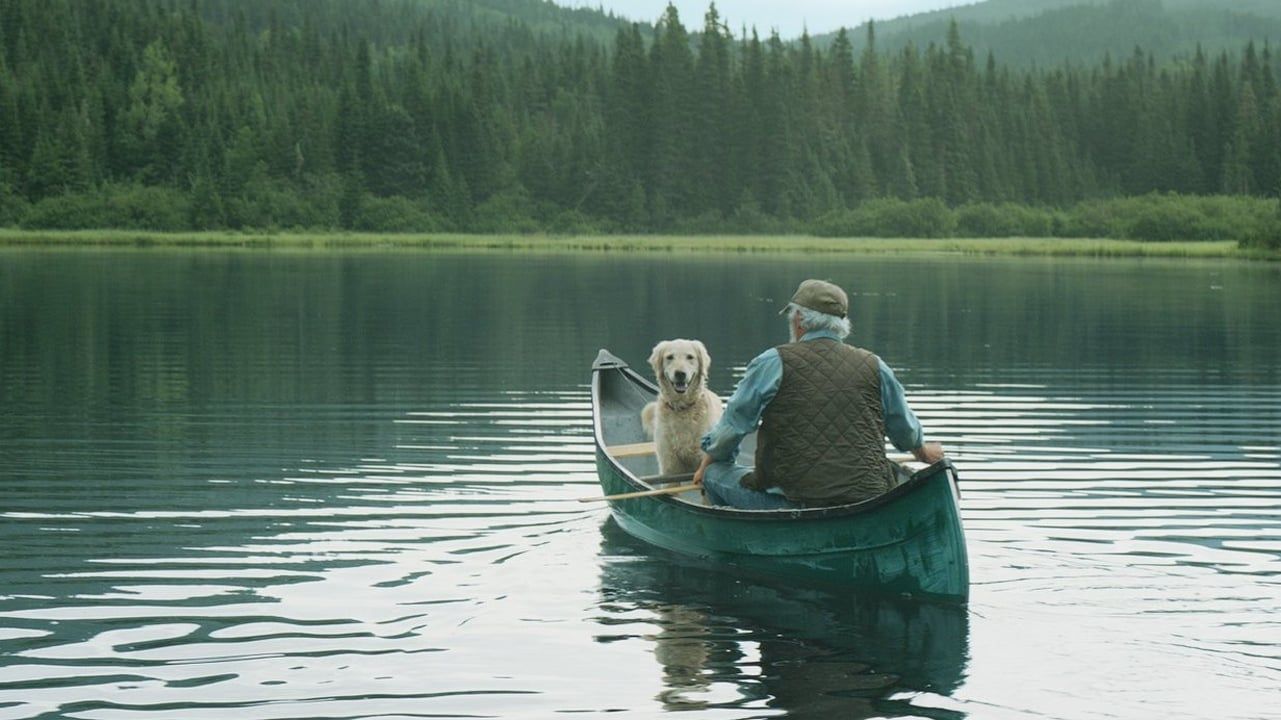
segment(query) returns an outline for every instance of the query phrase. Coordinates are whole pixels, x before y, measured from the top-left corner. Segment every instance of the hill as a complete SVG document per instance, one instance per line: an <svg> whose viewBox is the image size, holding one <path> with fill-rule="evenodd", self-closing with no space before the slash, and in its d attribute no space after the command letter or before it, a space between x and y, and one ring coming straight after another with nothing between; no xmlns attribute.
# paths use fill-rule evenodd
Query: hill
<svg viewBox="0 0 1281 720"><path fill-rule="evenodd" d="M563 7L549 0L387 0L370 2L362 9L355 2L350 8L340 3L310 0L272 0L264 2L237 0L199 0L195 5L206 20L219 25L242 23L247 29L257 32L273 28L299 28L310 27L349 31L378 44L395 45L408 42L424 22L449 25L457 40L466 40L474 35L492 33L495 28L515 26L538 35L582 36L599 41L612 41L619 27L631 22L598 9L583 7Z"/></svg>
<svg viewBox="0 0 1281 720"><path fill-rule="evenodd" d="M1251 40L1259 46L1281 44L1281 3L1274 0L990 0L976 4L894 19L875 24L876 40L882 49L899 50L909 44L921 48L944 43L949 25L955 18L963 38L981 58L991 52L999 63L1022 67L1093 64L1109 55L1114 59L1131 55L1136 45L1162 61L1193 57L1198 46L1211 55L1224 50L1236 54ZM857 48L866 42L866 23L851 34ZM834 33L815 38L820 45L832 41Z"/></svg>

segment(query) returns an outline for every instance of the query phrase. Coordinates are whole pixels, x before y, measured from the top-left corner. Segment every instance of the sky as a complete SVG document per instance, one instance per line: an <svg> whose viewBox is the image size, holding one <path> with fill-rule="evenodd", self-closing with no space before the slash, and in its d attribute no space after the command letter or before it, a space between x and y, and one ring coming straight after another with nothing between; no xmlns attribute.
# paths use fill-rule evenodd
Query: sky
<svg viewBox="0 0 1281 720"><path fill-rule="evenodd" d="M735 32L745 24L749 27L755 25L763 36L776 27L783 38L798 37L804 27L812 34L831 32L842 26L853 28L869 19L881 20L959 5L972 4L978 0L718 0L716 4L719 14ZM633 20L652 22L662 15L670 0L556 0L560 5L598 7ZM672 0L678 9L683 25L691 29L701 28L710 0Z"/></svg>

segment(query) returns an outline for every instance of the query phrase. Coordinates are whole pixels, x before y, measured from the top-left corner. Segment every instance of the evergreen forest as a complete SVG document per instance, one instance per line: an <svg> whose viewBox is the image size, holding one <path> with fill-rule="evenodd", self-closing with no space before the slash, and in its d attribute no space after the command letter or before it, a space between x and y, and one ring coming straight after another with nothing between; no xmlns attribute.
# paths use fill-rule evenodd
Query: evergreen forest
<svg viewBox="0 0 1281 720"><path fill-rule="evenodd" d="M935 41L882 51L871 25L856 38L843 30L828 42L790 41L727 25L714 7L689 27L672 6L654 26L627 23L595 10L566 10L538 0L0 0L0 225L31 228L246 229L503 232L809 232L834 235L1042 235L1231 240L1276 245L1281 221L1275 198L1281 186L1281 60L1266 42L1171 59L1141 49L1092 63L1026 68L972 50L954 22Z"/></svg>
<svg viewBox="0 0 1281 720"><path fill-rule="evenodd" d="M877 41L884 50L901 51L908 43L923 47L944 37L953 20L968 44L981 56L993 51L1002 63L1021 68L1056 66L1065 63L1099 64L1106 56L1125 57L1137 46L1163 60L1189 60L1200 47L1203 53L1238 52L1252 39L1258 46L1281 43L1281 3L1274 0L985 0L979 2L887 20L876 24ZM851 38L857 51L862 49L865 27L859 27ZM816 36L813 40L824 47L836 36L834 32Z"/></svg>

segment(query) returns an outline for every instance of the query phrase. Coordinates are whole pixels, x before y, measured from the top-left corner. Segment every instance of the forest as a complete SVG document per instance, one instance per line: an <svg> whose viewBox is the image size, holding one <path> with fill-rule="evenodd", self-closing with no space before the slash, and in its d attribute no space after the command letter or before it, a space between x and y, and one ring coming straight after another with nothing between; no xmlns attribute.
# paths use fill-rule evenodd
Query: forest
<svg viewBox="0 0 1281 720"><path fill-rule="evenodd" d="M1147 240L1226 239L1274 247L1281 244L1281 61L1266 43L1171 60L1142 50L1094 63L1023 69L971 50L954 22L937 42L882 52L870 25L857 48L845 30L826 44L730 29L713 6L692 30L672 7L654 26L630 24L591 10L564 10L536 0L380 0L359 4L340 0L0 0L0 225L28 228L239 229L591 233L658 232L810 233L836 235L1128 237Z"/></svg>
<svg viewBox="0 0 1281 720"><path fill-rule="evenodd" d="M1021 68L1057 66L1066 62L1098 65L1106 56L1125 57L1137 46L1165 61L1191 59L1200 47L1205 54L1217 55L1225 50L1237 53L1252 40L1259 46L1281 42L1281 4L1273 0L982 0L978 2L883 21L876 25L878 43L884 50L901 51L909 42L924 47L945 37L951 22L957 22L962 36L980 57L993 51L1002 63ZM857 51L862 49L865 27L859 27L851 38ZM824 47L836 36L835 32L816 35L813 41Z"/></svg>

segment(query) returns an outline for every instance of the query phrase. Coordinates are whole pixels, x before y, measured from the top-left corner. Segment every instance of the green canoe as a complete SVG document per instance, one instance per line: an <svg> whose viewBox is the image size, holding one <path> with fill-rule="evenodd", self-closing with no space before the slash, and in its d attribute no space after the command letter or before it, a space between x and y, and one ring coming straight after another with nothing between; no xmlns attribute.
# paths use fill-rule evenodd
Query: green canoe
<svg viewBox="0 0 1281 720"><path fill-rule="evenodd" d="M630 535L662 548L762 576L826 586L963 601L968 597L968 565L965 541L959 513L955 468L947 459L914 472L898 465L899 485L882 496L855 504L795 510L744 510L707 506L698 491L610 501L610 509L618 525ZM605 496L657 489L671 478L659 478L657 460L639 421L643 406L657 397L657 387L604 349L593 364L592 404L598 475ZM743 443L741 457L753 457L755 438L750 435Z"/></svg>

